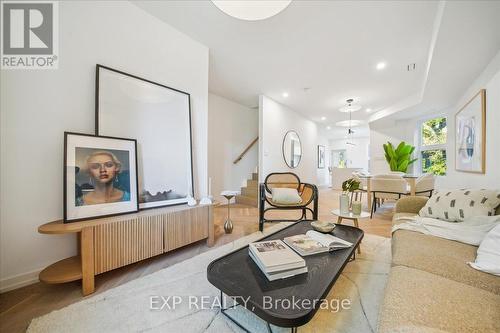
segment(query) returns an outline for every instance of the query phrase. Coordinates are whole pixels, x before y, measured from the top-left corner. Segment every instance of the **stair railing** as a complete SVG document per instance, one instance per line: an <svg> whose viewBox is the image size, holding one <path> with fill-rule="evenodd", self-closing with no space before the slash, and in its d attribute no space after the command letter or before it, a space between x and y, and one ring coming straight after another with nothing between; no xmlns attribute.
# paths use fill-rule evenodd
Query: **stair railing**
<svg viewBox="0 0 500 333"><path fill-rule="evenodd" d="M243 151L233 162L233 164L237 164L244 156L252 147L254 144L258 142L259 137L257 136Z"/></svg>

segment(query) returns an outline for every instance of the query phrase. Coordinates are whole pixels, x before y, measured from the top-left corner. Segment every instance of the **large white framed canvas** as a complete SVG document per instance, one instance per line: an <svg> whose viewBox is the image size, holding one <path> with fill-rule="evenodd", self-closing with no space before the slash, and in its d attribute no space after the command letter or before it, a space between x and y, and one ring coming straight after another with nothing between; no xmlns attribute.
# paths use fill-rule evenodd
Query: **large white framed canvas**
<svg viewBox="0 0 500 333"><path fill-rule="evenodd" d="M482 89L468 102L458 111L455 117L455 167L457 171L480 173L485 173L485 166L486 152L485 148L486 142L486 90Z"/></svg>
<svg viewBox="0 0 500 333"><path fill-rule="evenodd" d="M101 65L96 66L96 134L124 137L129 137L137 139L139 198L139 208L144 209L186 203L189 197L194 195L192 164L192 149L190 103L190 95L186 93L149 80Z"/></svg>

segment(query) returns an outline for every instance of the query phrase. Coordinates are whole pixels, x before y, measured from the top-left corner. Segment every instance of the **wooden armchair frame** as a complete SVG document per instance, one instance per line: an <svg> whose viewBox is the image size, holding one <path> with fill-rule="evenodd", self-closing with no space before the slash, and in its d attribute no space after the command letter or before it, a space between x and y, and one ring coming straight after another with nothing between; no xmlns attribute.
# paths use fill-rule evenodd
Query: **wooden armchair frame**
<svg viewBox="0 0 500 333"><path fill-rule="evenodd" d="M295 174L290 172L286 172L282 173L271 173L266 177L264 183L259 184L259 230L263 232L264 222L297 222L307 219L307 212L309 211L312 215L312 220L317 220L318 216L318 190L316 185L301 182L299 177ZM271 197L272 191L274 187L284 187L297 189L298 192L302 199L301 204L291 205L281 205L273 202ZM302 215L298 220L288 219L282 219L274 220L265 218L265 213L272 210L297 210L302 211ZM266 204L271 207L266 208ZM312 208L308 206L312 204Z"/></svg>

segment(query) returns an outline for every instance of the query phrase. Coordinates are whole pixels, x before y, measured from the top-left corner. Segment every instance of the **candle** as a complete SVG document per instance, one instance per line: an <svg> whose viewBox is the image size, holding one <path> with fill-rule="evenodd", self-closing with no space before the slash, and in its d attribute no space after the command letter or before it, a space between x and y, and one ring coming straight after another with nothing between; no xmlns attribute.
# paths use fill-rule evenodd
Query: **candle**
<svg viewBox="0 0 500 333"><path fill-rule="evenodd" d="M353 215L360 215L361 213L361 201L356 201L352 203L352 211Z"/></svg>
<svg viewBox="0 0 500 333"><path fill-rule="evenodd" d="M208 189L208 197L211 197L211 185L212 181L210 176L209 178Z"/></svg>

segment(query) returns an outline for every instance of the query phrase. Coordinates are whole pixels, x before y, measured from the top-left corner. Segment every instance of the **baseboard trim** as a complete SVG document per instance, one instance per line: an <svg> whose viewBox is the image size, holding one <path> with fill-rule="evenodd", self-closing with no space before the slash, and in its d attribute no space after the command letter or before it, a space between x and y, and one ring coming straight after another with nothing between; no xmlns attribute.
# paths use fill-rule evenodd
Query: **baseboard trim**
<svg viewBox="0 0 500 333"><path fill-rule="evenodd" d="M6 292L26 286L32 284L39 282L39 277L38 279L39 274L42 270L41 268L30 272L17 275L7 278L0 280L0 293Z"/></svg>

